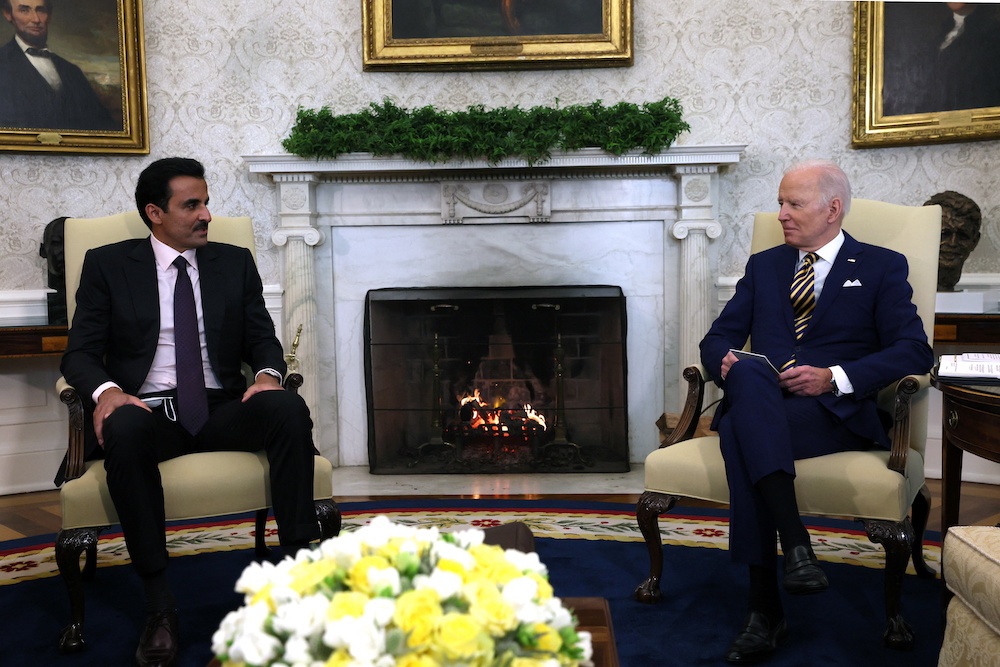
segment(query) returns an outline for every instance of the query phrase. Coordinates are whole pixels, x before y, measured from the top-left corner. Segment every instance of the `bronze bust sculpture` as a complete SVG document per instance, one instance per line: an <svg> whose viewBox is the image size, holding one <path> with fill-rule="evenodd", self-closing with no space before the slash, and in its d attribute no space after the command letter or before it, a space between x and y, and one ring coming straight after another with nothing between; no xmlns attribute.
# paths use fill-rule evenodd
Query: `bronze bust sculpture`
<svg viewBox="0 0 1000 667"><path fill-rule="evenodd" d="M981 234L981 212L979 206L969 197L953 191L945 191L932 196L924 205L940 204L942 208L942 223L938 275L938 292L952 292L960 278L964 263L979 242Z"/></svg>

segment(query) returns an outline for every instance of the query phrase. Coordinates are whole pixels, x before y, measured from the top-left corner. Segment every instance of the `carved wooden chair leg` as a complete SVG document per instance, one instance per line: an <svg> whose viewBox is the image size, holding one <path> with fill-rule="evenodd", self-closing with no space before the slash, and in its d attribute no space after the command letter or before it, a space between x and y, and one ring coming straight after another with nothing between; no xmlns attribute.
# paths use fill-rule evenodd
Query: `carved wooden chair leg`
<svg viewBox="0 0 1000 667"><path fill-rule="evenodd" d="M637 522L646 544L650 560L650 566L649 577L634 590L633 596L637 601L649 604L658 602L662 597L660 582L662 577L663 563L662 543L658 525L658 519L660 515L669 511L676 503L679 497L660 494L655 492L645 491L637 502L636 511Z"/></svg>
<svg viewBox="0 0 1000 667"><path fill-rule="evenodd" d="M266 544L266 525L269 514L269 508L255 510L255 556L259 559L266 559L270 554L271 550Z"/></svg>
<svg viewBox="0 0 1000 667"><path fill-rule="evenodd" d="M913 526L908 518L901 522L869 520L861 520L871 541L883 545L885 553L885 578L884 591L887 624L883 636L883 644L887 647L899 650L910 650L913 644L913 634L911 626L901 617L901 591L906 567L909 562L914 538Z"/></svg>
<svg viewBox="0 0 1000 667"><path fill-rule="evenodd" d="M315 507L317 519L320 525L321 533L321 539L325 540L339 535L342 527L342 516L338 506L334 500L330 499L328 500L315 500Z"/></svg>
<svg viewBox="0 0 1000 667"><path fill-rule="evenodd" d="M931 506L931 493L925 484L920 490L915 498L911 509L914 532L914 539L912 553L912 560L917 575L922 578L936 578L936 572L928 566L924 558L923 545L924 534L929 518Z"/></svg>
<svg viewBox="0 0 1000 667"><path fill-rule="evenodd" d="M84 577L92 579L96 566L96 547L99 535L104 527L90 527L59 531L55 544L55 556L61 576L66 586L70 603L70 623L61 631L59 639L59 653L75 653L87 648L83 633L83 628L85 613L85 601L82 581ZM86 551L86 563L81 573L80 556Z"/></svg>

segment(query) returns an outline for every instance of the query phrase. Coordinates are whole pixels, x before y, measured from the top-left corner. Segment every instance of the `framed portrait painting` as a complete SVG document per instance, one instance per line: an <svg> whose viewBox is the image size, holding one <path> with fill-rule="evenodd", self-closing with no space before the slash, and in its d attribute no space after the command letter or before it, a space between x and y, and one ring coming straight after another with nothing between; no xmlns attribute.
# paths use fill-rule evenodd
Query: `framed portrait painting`
<svg viewBox="0 0 1000 667"><path fill-rule="evenodd" d="M865 2L855 2L854 88L852 145L860 148L995 139L1000 135L1000 3L894 2Z"/></svg>
<svg viewBox="0 0 1000 667"><path fill-rule="evenodd" d="M365 70L490 70L627 66L632 64L632 0L363 0L363 66Z"/></svg>
<svg viewBox="0 0 1000 667"><path fill-rule="evenodd" d="M0 0L0 9L4 19L0 29L0 65L0 149L9 151L125 154L149 152L141 0Z"/></svg>

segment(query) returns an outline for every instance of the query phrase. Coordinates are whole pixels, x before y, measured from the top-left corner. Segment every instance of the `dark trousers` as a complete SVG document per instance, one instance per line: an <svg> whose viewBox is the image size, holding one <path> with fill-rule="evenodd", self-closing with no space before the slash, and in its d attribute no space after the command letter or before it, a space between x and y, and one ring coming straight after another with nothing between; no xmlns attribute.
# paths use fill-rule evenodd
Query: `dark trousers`
<svg viewBox="0 0 1000 667"><path fill-rule="evenodd" d="M120 519L127 548L134 566L140 576L147 577L162 572L167 566L164 499L158 463L188 453L203 451L266 451L269 463L272 501L281 545L298 544L318 538L319 532L313 501L314 449L311 432L312 424L307 406L298 395L288 391L265 391L254 395L245 404L221 391L209 390L210 418L197 436L191 436L178 424L169 420L161 407L148 412L136 406L122 406L106 420L104 427L105 466L109 491Z"/></svg>
<svg viewBox="0 0 1000 667"><path fill-rule="evenodd" d="M794 461L842 451L871 449L875 439L858 436L841 423L813 397L797 396L782 391L772 371L764 364L755 360L742 360L732 365L725 380L724 413L718 425L721 449L725 462L730 494L730 553L733 561L750 565L773 566L776 561L776 530L755 485L765 476L780 470L795 476Z"/></svg>

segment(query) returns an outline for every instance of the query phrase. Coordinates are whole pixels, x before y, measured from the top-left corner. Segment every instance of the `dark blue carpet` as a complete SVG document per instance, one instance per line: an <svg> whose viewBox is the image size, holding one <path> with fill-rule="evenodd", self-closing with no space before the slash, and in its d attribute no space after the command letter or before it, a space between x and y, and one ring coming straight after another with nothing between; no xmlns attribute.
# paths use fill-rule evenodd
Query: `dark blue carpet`
<svg viewBox="0 0 1000 667"><path fill-rule="evenodd" d="M664 601L657 605L644 605L631 600L631 592L648 573L648 555L643 543L539 538L536 545L558 596L604 596L609 602L622 667L657 665L723 665L722 656L743 618L746 595L745 570L730 564L726 550L670 546L665 549ZM897 652L881 647L884 618L882 570L824 562L832 588L822 595L784 598L790 627L790 640L767 665L790 667L833 665L856 667L935 666L943 632L940 602L940 581L907 576L904 583L903 615L913 626L917 639L913 652ZM0 588L0 665L7 667L65 666L130 666L143 615L140 585L128 566L100 568L96 581L88 583L86 635L90 648L81 654L62 656L55 651L58 633L69 617L66 591L58 576ZM170 575L179 593L183 651L181 667L205 667L211 659L210 637L225 614L240 605L241 597L232 591L232 585L253 556L250 550L172 558ZM343 503L344 511L410 507L538 507L539 501L475 501L404 500L387 503ZM545 506L631 511L633 506L605 503L545 502ZM678 514L718 516L718 511L680 508Z"/></svg>

